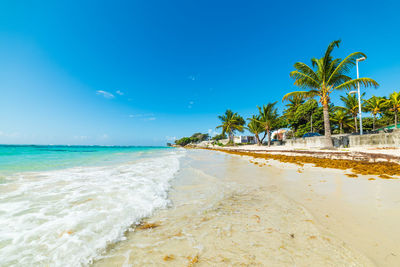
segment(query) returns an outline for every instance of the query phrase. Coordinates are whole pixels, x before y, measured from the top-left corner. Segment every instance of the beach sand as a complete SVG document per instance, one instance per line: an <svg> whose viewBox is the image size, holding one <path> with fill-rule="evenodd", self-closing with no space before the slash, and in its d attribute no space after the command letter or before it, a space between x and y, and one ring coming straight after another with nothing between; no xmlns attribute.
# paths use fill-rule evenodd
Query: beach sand
<svg viewBox="0 0 400 267"><path fill-rule="evenodd" d="M293 164L228 154L221 152L202 150L187 150L187 156L182 161L182 168L174 183L173 189L170 193L171 207L166 210L161 210L146 220L148 227L139 227L127 233L126 240L109 247L103 257L95 262L93 266L239 266L374 266L400 266L400 249L397 244L400 239L400 232L397 226L400 216L400 197L398 193L400 189L400 180L387 180L366 176L351 178L345 175L343 170L325 169L308 166L300 167Z"/></svg>

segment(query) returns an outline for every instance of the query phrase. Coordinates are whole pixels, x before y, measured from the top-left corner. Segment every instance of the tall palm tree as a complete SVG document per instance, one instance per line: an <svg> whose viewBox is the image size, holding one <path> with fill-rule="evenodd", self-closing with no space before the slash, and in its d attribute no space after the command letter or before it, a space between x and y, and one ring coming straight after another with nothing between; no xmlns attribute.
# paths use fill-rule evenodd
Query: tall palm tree
<svg viewBox="0 0 400 267"><path fill-rule="evenodd" d="M373 130L375 130L375 123L377 115L381 114L386 105L387 101L387 99L380 97L373 96L369 99L364 101L364 106L365 110L371 112L371 113L373 116Z"/></svg>
<svg viewBox="0 0 400 267"><path fill-rule="evenodd" d="M222 124L216 127L218 130L218 128L222 128L222 134L228 133L229 143L233 143L234 132L236 131L243 132L244 128L245 121L244 120L241 116L236 113L235 113L228 109L225 113L225 114L217 117L221 120Z"/></svg>
<svg viewBox="0 0 400 267"><path fill-rule="evenodd" d="M263 107L261 107L257 106L257 107L259 111L259 115L258 119L252 118L250 120L258 122L262 125L268 136L268 146L272 145L271 144L271 132L274 128L277 122L279 116L278 115L277 109L275 108L276 102L272 103L268 103L267 105L263 105Z"/></svg>
<svg viewBox="0 0 400 267"><path fill-rule="evenodd" d="M265 132L265 130L261 122L260 121L260 116L253 115L252 118L247 119L250 120L248 124L247 123L247 128L250 132L254 134L257 142L257 145L261 145L262 144L262 140L264 140L265 136L265 133L261 141L259 135L264 132Z"/></svg>
<svg viewBox="0 0 400 267"><path fill-rule="evenodd" d="M286 94L283 99L286 99L295 95L302 95L307 98L310 98L318 96L323 109L325 134L326 142L325 146L329 148L333 147L331 136L331 130L329 116L329 112L330 94L336 90L349 90L357 87L359 83L366 87L371 86L375 87L379 86L377 82L370 78L363 78L353 79L347 75L356 63L356 59L362 57L366 57L366 55L360 52L355 52L350 54L343 60L338 58L334 59L331 54L334 48L339 46L341 41L337 40L330 43L323 57L319 59L315 58L311 58L312 68L306 64L301 62L294 63L295 70L290 73L290 76L295 80L294 84L305 90L293 92Z"/></svg>
<svg viewBox="0 0 400 267"><path fill-rule="evenodd" d="M343 126L350 126L350 123L351 119L347 112L345 110L341 109L336 109L336 110L331 118L332 121L338 123L340 132L340 134L344 133L343 130Z"/></svg>
<svg viewBox="0 0 400 267"><path fill-rule="evenodd" d="M341 96L340 98L344 105L343 109L349 114L351 115L354 120L355 130L355 132L358 132L358 128L357 117L359 113L359 105L358 98L356 94L352 94L346 93L346 96ZM364 93L360 96L362 97L366 94Z"/></svg>
<svg viewBox="0 0 400 267"><path fill-rule="evenodd" d="M387 103L388 106L390 111L394 112L395 126L395 128L399 128L397 126L398 118L398 114L400 111L400 92L392 92L394 93L390 94L389 98L386 103Z"/></svg>

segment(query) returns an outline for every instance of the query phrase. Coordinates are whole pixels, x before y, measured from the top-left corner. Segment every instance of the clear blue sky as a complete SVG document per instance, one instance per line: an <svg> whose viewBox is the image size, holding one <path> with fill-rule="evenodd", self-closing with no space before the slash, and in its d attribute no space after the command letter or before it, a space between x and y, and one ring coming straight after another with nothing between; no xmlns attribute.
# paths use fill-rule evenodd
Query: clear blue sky
<svg viewBox="0 0 400 267"><path fill-rule="evenodd" d="M239 113L246 118L256 111L256 106L277 100L282 110L281 96L295 88L289 74L295 61L309 62L310 57L320 57L331 40L342 39L341 47L335 51L335 56L342 57L352 52L361 51L368 55L367 61L360 63L361 76L368 76L377 80L381 85L379 89L369 89L367 97L373 94L383 95L400 88L400 55L398 51L400 40L400 5L394 1L238 1L197 0L167 1L34 1L2 0L0 6L0 143L136 145L163 145L172 138L215 129L218 124L217 116L229 108ZM339 105L336 94L332 100Z"/></svg>

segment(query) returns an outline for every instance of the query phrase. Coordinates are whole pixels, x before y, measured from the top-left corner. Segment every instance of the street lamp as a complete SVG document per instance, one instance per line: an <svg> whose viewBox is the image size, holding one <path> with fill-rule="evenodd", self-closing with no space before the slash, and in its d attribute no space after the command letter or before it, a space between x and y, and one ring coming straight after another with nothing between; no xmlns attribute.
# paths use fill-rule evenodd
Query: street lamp
<svg viewBox="0 0 400 267"><path fill-rule="evenodd" d="M361 102L360 88L360 84L358 81L358 94L359 110L360 128L360 135L363 135L362 119ZM356 60L357 78L358 80L359 78L359 73L358 62L366 60L365 56L357 59Z"/></svg>

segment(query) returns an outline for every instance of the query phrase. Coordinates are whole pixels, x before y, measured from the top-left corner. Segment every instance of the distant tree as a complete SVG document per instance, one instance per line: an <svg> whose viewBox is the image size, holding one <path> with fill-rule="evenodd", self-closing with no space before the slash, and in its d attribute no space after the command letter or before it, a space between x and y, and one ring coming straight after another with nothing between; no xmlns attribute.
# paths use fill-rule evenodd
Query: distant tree
<svg viewBox="0 0 400 267"><path fill-rule="evenodd" d="M296 126L298 126L295 121L294 118L295 113L300 106L305 103L304 97L301 95L293 95L283 100L288 102L285 106L286 108L283 113L283 115L288 125L286 126L290 126L295 133L297 129Z"/></svg>
<svg viewBox="0 0 400 267"><path fill-rule="evenodd" d="M350 126L351 118L350 116L345 110L341 109L336 109L336 110L331 117L331 121L332 121L338 124L339 128L339 133L341 134L345 133L343 131L343 127L346 126Z"/></svg>
<svg viewBox="0 0 400 267"><path fill-rule="evenodd" d="M276 102L272 103L269 103L266 105L261 106L263 107L256 106L259 110L259 115L258 119L252 118L249 120L253 120L260 123L263 127L268 136L268 146L272 145L271 144L271 131L275 129L276 127L277 120L279 116L278 115L277 109L275 108Z"/></svg>
<svg viewBox="0 0 400 267"><path fill-rule="evenodd" d="M221 134L216 135L211 139L217 141L224 139L228 139L227 138L226 134L221 133Z"/></svg>
<svg viewBox="0 0 400 267"><path fill-rule="evenodd" d="M384 103L390 108L388 109L394 113L394 120L395 128L399 128L397 127L398 119L398 114L400 111L400 92L392 92L394 93L390 94L389 99Z"/></svg>
<svg viewBox="0 0 400 267"><path fill-rule="evenodd" d="M254 134L257 142L257 145L261 145L265 137L265 134L264 135L264 136L261 141L259 136L261 133L266 133L263 125L260 121L260 115L256 116L257 115L253 115L252 118L247 119L250 120L248 124L247 123L247 128L250 132Z"/></svg>
<svg viewBox="0 0 400 267"><path fill-rule="evenodd" d="M370 78L365 78L353 79L347 75L351 69L356 63L357 58L366 57L366 55L360 52L356 52L349 55L343 60L339 59L334 59L331 54L334 48L339 46L340 40L330 43L323 57L319 59L315 58L311 58L312 67L316 69L314 70L306 64L301 62L294 63L295 70L290 73L290 75L295 81L295 85L299 86L302 89L309 89L306 91L299 91L286 94L283 98L284 100L295 95L301 95L306 98L310 98L319 97L319 100L323 108L324 124L326 142L325 146L329 148L333 147L331 136L331 129L329 115L330 94L336 90L349 90L357 87L358 83L366 87L371 86L377 87L378 83L374 80Z"/></svg>
<svg viewBox="0 0 400 267"><path fill-rule="evenodd" d="M236 113L235 113L228 109L225 113L225 114L217 117L221 120L222 124L216 127L218 130L218 128L222 128L222 134L223 134L227 133L229 138L229 143L233 143L234 132L236 131L243 132L245 123L245 121L241 116Z"/></svg>
<svg viewBox="0 0 400 267"><path fill-rule="evenodd" d="M183 138L176 140L175 141L176 144L180 146L185 146L190 143L191 143L191 138L187 137L183 137Z"/></svg>
<svg viewBox="0 0 400 267"><path fill-rule="evenodd" d="M343 109L349 114L351 115L354 120L354 126L355 132L358 132L358 128L357 117L359 113L359 105L358 98L356 94L352 94L346 93L346 96L341 96L340 98L342 101L344 105ZM362 97L366 94L364 92L361 97Z"/></svg>
<svg viewBox="0 0 400 267"><path fill-rule="evenodd" d="M375 130L375 125L376 117L381 114L387 102L386 98L373 96L369 99L364 101L364 109L372 114L373 118L373 130Z"/></svg>

